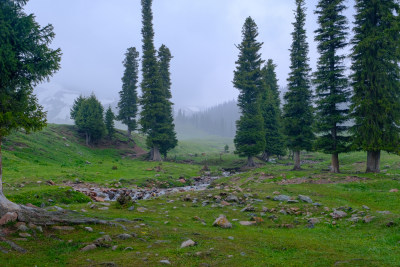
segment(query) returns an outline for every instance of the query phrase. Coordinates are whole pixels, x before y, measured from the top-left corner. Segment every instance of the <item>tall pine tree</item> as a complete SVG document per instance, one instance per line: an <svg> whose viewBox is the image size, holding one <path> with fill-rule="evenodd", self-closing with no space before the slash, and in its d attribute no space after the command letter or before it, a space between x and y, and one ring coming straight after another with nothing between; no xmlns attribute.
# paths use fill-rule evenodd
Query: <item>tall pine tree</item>
<svg viewBox="0 0 400 267"><path fill-rule="evenodd" d="M400 59L400 51L399 2L395 0L356 0L356 11L352 54L352 80L353 92L351 110L355 122L352 128L353 138L353 145L358 149L367 151L367 172L380 172L380 151L398 152L400 147L400 71L399 67Z"/></svg>
<svg viewBox="0 0 400 267"><path fill-rule="evenodd" d="M159 66L154 45L154 34L152 20L153 20L153 16L151 8L152 4L152 0L142 0L142 21L143 25L142 30L143 39L142 54L142 72L143 78L141 83L142 97L140 101L142 108L140 122L142 128L140 129L147 135L146 142L147 146L151 149L150 160L157 161L161 161L160 149L168 134L168 101L165 95L159 70Z"/></svg>
<svg viewBox="0 0 400 267"><path fill-rule="evenodd" d="M265 150L263 154L263 160L269 161L270 155L278 155L280 156L285 154L285 150L284 139L282 134L281 123L281 116L282 116L280 108L281 101L280 101L278 81L277 79L275 70L276 66L270 58L262 69L262 74L264 85L264 90L262 94L262 102L261 107L264 123L265 136L266 144Z"/></svg>
<svg viewBox="0 0 400 267"><path fill-rule="evenodd" d="M310 87L309 74L311 70L308 63L308 44L306 40L305 22L306 18L305 11L305 4L304 0L296 0L295 22L293 23L294 29L292 36L293 39L290 51L290 58L291 62L288 83L288 91L284 97L286 103L283 108L284 126L284 130L287 137L287 145L289 149L293 150L294 154L294 170L301 169L300 160L300 150L311 150L312 146L312 142L314 135L312 131L313 115L313 108L311 102L312 94Z"/></svg>
<svg viewBox="0 0 400 267"><path fill-rule="evenodd" d="M163 93L166 100L165 104L167 109L166 119L164 132L165 138L160 145L160 152L166 159L168 151L176 147L178 142L177 140L173 118L173 112L171 99L172 97L171 91L170 64L171 59L173 58L169 49L169 48L163 45L159 48L158 55L160 76L162 84Z"/></svg>
<svg viewBox="0 0 400 267"><path fill-rule="evenodd" d="M348 144L349 138L347 134L348 127L344 125L348 120L348 104L350 95L347 78L345 74L344 55L339 53L347 44L346 40L348 27L346 18L342 13L346 8L343 4L344 0L320 0L314 13L318 15L318 20L319 28L314 32L316 33L315 40L318 44L319 58L317 64L317 70L314 74L314 83L316 86L316 103L317 107L316 118L316 129L320 136L317 140L316 148L324 152L332 155L331 166L331 171L335 173L339 173L339 153L348 151Z"/></svg>
<svg viewBox="0 0 400 267"><path fill-rule="evenodd" d="M131 138L131 132L137 128L137 124L136 117L138 109L137 105L138 105L137 87L139 66L138 61L139 53L134 46L127 49L123 63L125 70L122 79L122 89L119 93L120 97L118 104L119 111L117 119L119 120L128 127L127 133L129 138Z"/></svg>
<svg viewBox="0 0 400 267"><path fill-rule="evenodd" d="M263 84L261 72L261 66L264 61L261 59L261 55L259 51L263 44L257 41L258 33L258 29L256 24L252 18L248 16L242 29L242 43L236 47L239 49L239 57L236 63L236 69L234 72L234 78L233 83L235 88L239 89L238 105L241 111L241 116L237 123L237 129L234 141L236 148L235 152L240 156L248 158L247 166L250 167L256 166L253 157L264 151L265 145L265 141L264 124L260 106Z"/></svg>

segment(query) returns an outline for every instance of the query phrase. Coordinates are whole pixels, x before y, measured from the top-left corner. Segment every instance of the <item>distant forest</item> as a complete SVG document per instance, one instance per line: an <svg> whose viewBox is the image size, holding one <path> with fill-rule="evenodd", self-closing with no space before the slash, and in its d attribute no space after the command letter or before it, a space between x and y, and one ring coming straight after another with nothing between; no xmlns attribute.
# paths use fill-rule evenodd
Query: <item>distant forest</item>
<svg viewBox="0 0 400 267"><path fill-rule="evenodd" d="M236 131L236 122L240 116L239 109L235 100L232 100L227 102L214 106L203 111L197 112L190 115L186 115L185 112L180 109L175 117L175 123L178 129L186 128L189 126L212 135L234 138Z"/></svg>

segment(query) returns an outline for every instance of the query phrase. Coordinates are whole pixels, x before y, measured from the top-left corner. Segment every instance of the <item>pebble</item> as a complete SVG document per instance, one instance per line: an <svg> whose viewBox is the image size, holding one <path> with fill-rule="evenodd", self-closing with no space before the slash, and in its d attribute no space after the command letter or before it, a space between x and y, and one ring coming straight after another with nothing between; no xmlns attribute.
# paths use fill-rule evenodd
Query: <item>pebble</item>
<svg viewBox="0 0 400 267"><path fill-rule="evenodd" d="M313 203L312 199L310 197L303 195L298 195L299 200L300 200L307 203Z"/></svg>
<svg viewBox="0 0 400 267"><path fill-rule="evenodd" d="M28 233L19 233L19 236L24 238L29 237L30 237L32 236Z"/></svg>
<svg viewBox="0 0 400 267"><path fill-rule="evenodd" d="M133 238L133 236L129 234L125 233L123 234L121 234L117 236L119 239L125 240Z"/></svg>
<svg viewBox="0 0 400 267"><path fill-rule="evenodd" d="M96 249L97 246L95 244L92 244L88 245L81 249L81 251L88 251Z"/></svg>
<svg viewBox="0 0 400 267"><path fill-rule="evenodd" d="M171 265L170 261L168 260L160 260L160 263L163 264L167 265Z"/></svg>
<svg viewBox="0 0 400 267"><path fill-rule="evenodd" d="M93 229L90 227L85 227L84 229L89 232L93 232Z"/></svg>
<svg viewBox="0 0 400 267"><path fill-rule="evenodd" d="M228 239L233 240L234 240L234 237L230 236L228 236Z"/></svg>
<svg viewBox="0 0 400 267"><path fill-rule="evenodd" d="M197 244L197 243L190 239L185 241L181 244L181 248L189 247L194 246Z"/></svg>
<svg viewBox="0 0 400 267"><path fill-rule="evenodd" d="M228 221L225 215L222 214L214 221L213 226L218 226L222 228L232 228L232 224Z"/></svg>
<svg viewBox="0 0 400 267"><path fill-rule="evenodd" d="M291 197L286 195L278 195L274 197L273 200L276 201L285 201L285 202L291 199Z"/></svg>

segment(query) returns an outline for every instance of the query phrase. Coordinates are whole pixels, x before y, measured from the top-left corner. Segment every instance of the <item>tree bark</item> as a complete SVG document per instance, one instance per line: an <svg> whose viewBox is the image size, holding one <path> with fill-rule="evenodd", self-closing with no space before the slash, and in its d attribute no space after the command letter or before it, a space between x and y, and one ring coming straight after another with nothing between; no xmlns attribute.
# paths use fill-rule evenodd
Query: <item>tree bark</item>
<svg viewBox="0 0 400 267"><path fill-rule="evenodd" d="M300 152L301 151L293 151L294 157L294 166L293 170L301 170Z"/></svg>
<svg viewBox="0 0 400 267"><path fill-rule="evenodd" d="M152 148L152 150L150 160L153 161L162 161L161 155L159 150L158 147L157 148L156 146Z"/></svg>
<svg viewBox="0 0 400 267"><path fill-rule="evenodd" d="M2 210L9 211L19 210L20 208L20 206L8 200L5 196L3 192L2 170L2 137L0 137L0 215L2 215L1 212Z"/></svg>
<svg viewBox="0 0 400 267"><path fill-rule="evenodd" d="M331 172L334 173L340 173L339 166L339 160L338 153L333 153L331 159Z"/></svg>
<svg viewBox="0 0 400 267"><path fill-rule="evenodd" d="M247 165L245 166L250 167L255 167L256 165L254 161L254 157L252 156L248 156L248 158Z"/></svg>
<svg viewBox="0 0 400 267"><path fill-rule="evenodd" d="M368 151L367 154L367 165L366 172L369 173L379 173L380 171L380 150L376 151Z"/></svg>
<svg viewBox="0 0 400 267"><path fill-rule="evenodd" d="M269 162L270 156L271 155L267 152L264 152L262 156L262 158L265 162Z"/></svg>
<svg viewBox="0 0 400 267"><path fill-rule="evenodd" d="M86 137L86 145L89 146L89 135L86 131L85 133Z"/></svg>
<svg viewBox="0 0 400 267"><path fill-rule="evenodd" d="M127 135L130 140L131 138L131 133L132 133L130 128L128 126Z"/></svg>

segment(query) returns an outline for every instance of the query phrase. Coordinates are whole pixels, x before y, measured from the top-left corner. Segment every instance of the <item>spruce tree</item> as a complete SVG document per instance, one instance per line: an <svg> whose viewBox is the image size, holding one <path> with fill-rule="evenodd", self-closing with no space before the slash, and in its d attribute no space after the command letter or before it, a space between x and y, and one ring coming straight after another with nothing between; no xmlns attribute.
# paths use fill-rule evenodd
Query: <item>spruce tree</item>
<svg viewBox="0 0 400 267"><path fill-rule="evenodd" d="M284 139L282 134L281 123L281 116L282 116L280 108L281 101L280 101L278 81L277 79L275 70L276 66L270 58L262 69L262 74L264 85L264 90L262 94L262 102L261 106L264 123L264 127L266 144L265 150L263 154L263 159L268 161L271 155L285 155L285 148Z"/></svg>
<svg viewBox="0 0 400 267"><path fill-rule="evenodd" d="M392 152L399 152L400 144L399 130L400 122L400 51L399 2L395 0L356 0L356 11L352 54L352 79L353 95L351 101L351 114L355 122L351 129L353 134L353 144L356 149L367 151L367 172L380 172L380 156L381 150Z"/></svg>
<svg viewBox="0 0 400 267"><path fill-rule="evenodd" d="M236 69L234 72L234 78L233 83L235 88L239 89L238 105L241 111L241 116L237 123L237 129L234 141L236 149L235 153L239 154L239 156L248 158L247 166L250 167L256 166L253 157L264 151L265 145L265 137L263 124L264 124L260 106L263 84L261 72L261 66L264 62L261 58L260 50L263 44L257 41L258 33L258 29L256 24L252 18L248 16L242 29L242 40L241 44L236 46L239 50L239 56L236 62Z"/></svg>
<svg viewBox="0 0 400 267"><path fill-rule="evenodd" d="M293 150L294 154L294 170L301 169L300 162L300 150L311 150L312 146L312 142L314 135L312 131L313 115L313 110L311 102L312 94L310 87L309 74L311 70L308 63L308 44L306 40L305 22L306 18L305 11L305 4L304 0L296 0L295 22L293 23L294 29L292 36L293 39L290 50L290 59L291 63L288 81L288 90L284 96L285 104L283 109L284 127L285 134L287 137L287 145L289 149Z"/></svg>
<svg viewBox="0 0 400 267"><path fill-rule="evenodd" d="M137 128L137 124L136 117L138 109L137 105L138 105L137 87L138 79L139 65L138 61L139 53L134 46L127 49L123 63L125 69L124 74L122 78L122 89L119 93L120 97L118 104L119 111L117 119L119 120L128 127L127 133L129 138L131 138L131 132Z"/></svg>
<svg viewBox="0 0 400 267"><path fill-rule="evenodd" d="M106 112L105 117L105 126L107 131L107 135L109 139L113 139L112 138L115 132L115 128L114 123L115 115L113 112L111 108L111 106L109 106Z"/></svg>
<svg viewBox="0 0 400 267"><path fill-rule="evenodd" d="M167 110L166 117L165 127L164 132L165 138L160 145L160 152L166 159L168 151L176 147L177 143L178 143L176 135L174 121L173 116L173 112L171 98L172 98L171 89L170 66L170 62L173 57L172 56L169 48L164 45L159 48L158 54L159 66L159 70L164 96L166 100L165 102Z"/></svg>
<svg viewBox="0 0 400 267"><path fill-rule="evenodd" d="M318 20L319 28L314 32L316 33L315 40L318 44L319 58L317 64L317 70L314 74L314 83L316 87L316 130L319 135L316 144L317 149L332 155L331 166L331 171L335 173L339 173L339 153L348 151L348 144L349 138L347 132L348 128L345 124L348 120L348 103L350 95L347 78L345 74L344 55L340 54L340 50L347 46L346 38L348 34L347 19L342 13L346 8L343 4L344 0L320 0L314 13L318 15Z"/></svg>
<svg viewBox="0 0 400 267"><path fill-rule="evenodd" d="M142 106L140 122L142 131L147 135L146 142L147 146L151 149L150 160L161 161L160 148L166 137L166 132L168 121L168 109L167 100L165 96L159 70L159 66L156 55L156 51L154 45L154 34L152 21L153 17L152 10L151 11L152 0L142 0L142 21L143 25L142 30L143 39L142 54L142 72L143 78L141 83L142 95L140 102Z"/></svg>
<svg viewBox="0 0 400 267"><path fill-rule="evenodd" d="M72 116L72 112L76 110L76 114L74 115L75 123L79 131L85 133L86 145L90 145L94 141L98 140L102 138L105 132L104 116L103 115L104 109L100 102L99 102L94 94L89 97L85 98L76 100L75 103L79 103L75 110L74 107L71 111L71 118Z"/></svg>

